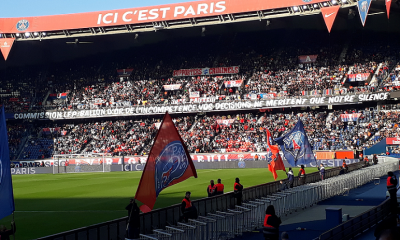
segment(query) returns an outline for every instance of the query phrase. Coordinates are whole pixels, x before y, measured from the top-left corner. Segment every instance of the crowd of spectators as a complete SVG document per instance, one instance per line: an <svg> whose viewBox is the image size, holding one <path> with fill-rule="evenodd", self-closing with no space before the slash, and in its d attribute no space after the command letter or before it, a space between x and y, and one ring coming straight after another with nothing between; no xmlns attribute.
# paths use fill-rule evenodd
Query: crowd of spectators
<svg viewBox="0 0 400 240"><path fill-rule="evenodd" d="M384 46L373 35L361 44L351 44L344 48L343 39L313 39L309 42L302 40L293 41L292 35L299 39L319 32L310 31L296 31L285 33L276 30L277 34L288 34L284 41L279 41L270 34L264 33L239 33L223 36L208 36L204 38L194 38L189 41L184 40L168 41L158 45L135 49L134 56L128 51L103 54L99 56L92 56L56 64L48 68L39 66L13 71L2 80L1 99L0 104L5 105L8 112L28 111L42 108L63 110L72 109L93 109L105 107L118 107L148 104L172 104L183 101L190 101L191 93L198 93L200 97L215 96L217 100L236 99L242 99L252 94L271 94L275 96L327 95L351 92L377 91L377 86L367 84L347 84L347 74L360 73L370 73L373 78L378 66L383 63L391 63L394 51L389 51L390 46ZM226 66L238 66L241 72L237 75L178 77L173 77L173 70L192 68L223 67ZM380 86L379 90L389 91L397 87L396 72L389 77L393 81L388 82L386 77L390 64L386 64L378 71L375 78ZM299 63L299 55L319 55L314 63ZM132 76L119 78L116 69L133 68ZM222 83L228 80L243 80L244 84L239 87L227 87ZM162 85L181 84L178 90L166 91ZM65 93L65 100L48 98L49 93L58 95ZM347 54L341 55L346 48ZM191 48L194 44L199 48Z"/></svg>
<svg viewBox="0 0 400 240"><path fill-rule="evenodd" d="M223 114L207 113L203 115L194 115L172 118L190 153L257 152L268 150L266 129L270 130L274 138L284 135L294 127L298 120L302 120L310 143L314 150L361 150L372 146L386 137L400 137L399 118L400 112L371 109L356 109L325 111L291 112L280 113L266 112L256 112ZM36 129L42 131L38 138L32 137L27 143L20 157L26 159L50 157L54 154L79 154L104 153L117 156L128 155L148 155L161 121L160 118L147 118L140 119L99 121L95 120L87 120L80 123L56 125L52 124L44 126L48 129L53 129L52 134L44 134L43 128ZM11 152L15 155L25 131L24 125L9 125L9 139ZM36 132L31 136L37 136Z"/></svg>

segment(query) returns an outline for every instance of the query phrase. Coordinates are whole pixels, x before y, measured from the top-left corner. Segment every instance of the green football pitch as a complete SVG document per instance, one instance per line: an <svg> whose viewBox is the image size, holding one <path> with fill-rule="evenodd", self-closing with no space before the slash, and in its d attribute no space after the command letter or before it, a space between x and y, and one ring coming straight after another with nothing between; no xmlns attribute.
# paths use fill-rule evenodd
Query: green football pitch
<svg viewBox="0 0 400 240"><path fill-rule="evenodd" d="M61 174L13 175L13 182L14 194L16 210L14 215L17 229L16 236L17 240L33 239L73 229L123 217L127 215L125 208L135 194L142 172L112 172L108 173L91 173ZM186 191L192 191L192 200L206 197L206 189L211 179L216 181L219 177L225 185L225 192L233 191L234 178L239 177L244 187L248 187L273 181L272 175L267 169L231 169L209 170L198 170L198 179L192 177L185 181L170 187L161 192L154 208L160 208L180 203ZM0 220L0 225L4 225L9 228L12 217L10 216ZM286 174L282 171L278 171L279 179L286 178ZM318 170L315 168L307 168L308 173ZM297 175L298 169L294 167L293 172Z"/></svg>

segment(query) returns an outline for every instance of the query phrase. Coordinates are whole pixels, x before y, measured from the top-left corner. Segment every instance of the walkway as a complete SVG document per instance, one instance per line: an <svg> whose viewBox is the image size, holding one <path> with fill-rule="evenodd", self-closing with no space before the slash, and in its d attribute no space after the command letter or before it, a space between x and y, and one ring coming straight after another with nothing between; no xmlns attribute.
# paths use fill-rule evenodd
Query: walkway
<svg viewBox="0 0 400 240"><path fill-rule="evenodd" d="M316 205L310 208L293 213L287 216L282 216L282 224L280 228L281 233L285 231L289 234L289 239L304 240L309 240L316 239L324 232L332 228L332 227L327 226L325 218L325 208L342 208L342 214L349 214L350 218L360 214L378 205L384 201L386 196L386 176L380 178L380 185L375 185L373 181L356 189L351 190L349 196L336 196L324 201L320 202ZM243 236L234 239L264 240L263 239L262 229L249 233L244 233ZM373 239L373 234L374 230L370 230L363 234L357 239L360 240ZM305 228L307 230L295 230L300 227L301 228ZM395 174L399 177L399 171Z"/></svg>

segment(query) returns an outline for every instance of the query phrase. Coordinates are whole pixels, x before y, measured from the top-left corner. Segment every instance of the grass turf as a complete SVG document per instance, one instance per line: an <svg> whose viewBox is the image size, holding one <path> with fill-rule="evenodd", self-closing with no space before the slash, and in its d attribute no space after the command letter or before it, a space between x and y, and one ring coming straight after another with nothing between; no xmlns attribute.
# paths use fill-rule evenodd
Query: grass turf
<svg viewBox="0 0 400 240"><path fill-rule="evenodd" d="M104 173L57 174L17 175L13 176L14 195L16 208L15 219L17 229L16 236L17 240L33 239L118 218L126 216L127 212L124 208L135 194L142 172L111 172ZM216 181L219 177L225 185L225 192L233 191L234 178L239 177L244 187L248 187L273 181L272 175L266 168L261 169L232 169L198 170L198 179L192 178L168 188L161 192L154 208L160 208L180 203L186 191L192 191L192 200L206 197L206 189L211 179ZM0 220L0 224L10 228L11 216ZM283 171L278 171L278 179L287 177ZM317 168L308 168L307 173L317 171ZM294 167L293 172L297 175L298 169Z"/></svg>

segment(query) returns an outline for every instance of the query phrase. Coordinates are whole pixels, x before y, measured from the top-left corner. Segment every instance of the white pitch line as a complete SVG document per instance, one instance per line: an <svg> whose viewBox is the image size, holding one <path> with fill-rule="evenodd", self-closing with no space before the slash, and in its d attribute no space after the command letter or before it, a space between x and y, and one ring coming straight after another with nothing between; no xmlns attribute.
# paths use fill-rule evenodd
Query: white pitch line
<svg viewBox="0 0 400 240"><path fill-rule="evenodd" d="M219 168L218 170L214 170L204 171L200 171L200 173L210 172L219 171L221 170Z"/></svg>

